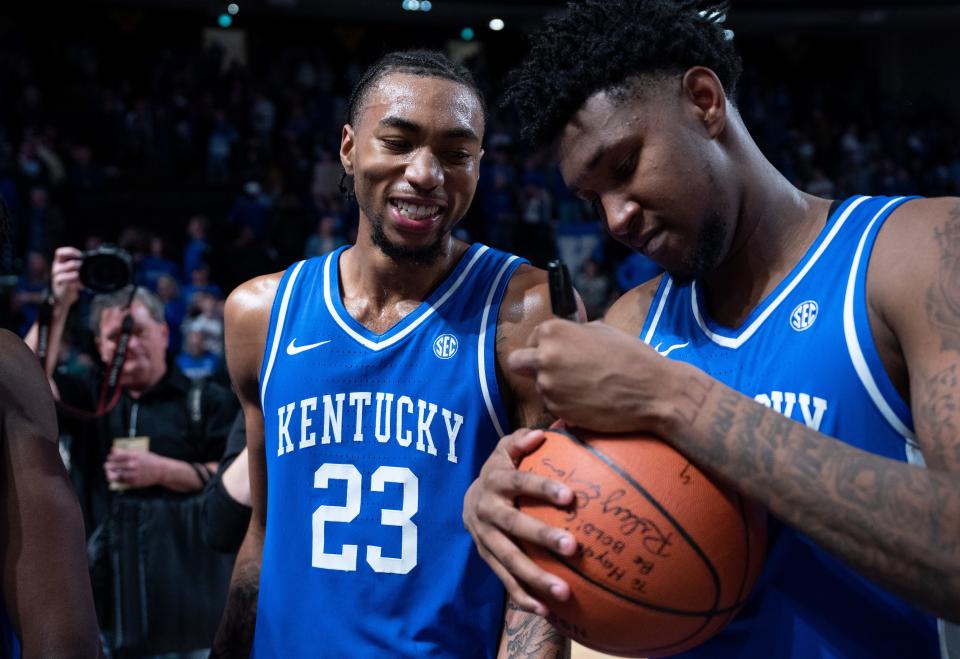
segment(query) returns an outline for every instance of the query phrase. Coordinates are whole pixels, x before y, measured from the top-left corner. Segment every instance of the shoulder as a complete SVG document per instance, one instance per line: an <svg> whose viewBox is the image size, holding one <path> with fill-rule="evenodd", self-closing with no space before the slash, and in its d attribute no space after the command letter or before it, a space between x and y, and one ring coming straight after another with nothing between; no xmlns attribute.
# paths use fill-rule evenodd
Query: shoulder
<svg viewBox="0 0 960 659"><path fill-rule="evenodd" d="M960 198L945 197L911 200L898 207L881 227L869 258L868 295L872 304L884 306L890 303L901 304L923 292L917 286L934 284L944 273L943 266L960 259ZM945 274L951 275L949 266Z"/></svg>
<svg viewBox="0 0 960 659"><path fill-rule="evenodd" d="M521 264L516 270L508 283L500 313L501 321L516 322L525 318L535 318L546 319L550 314L550 304L548 280L546 271L527 264Z"/></svg>
<svg viewBox="0 0 960 659"><path fill-rule="evenodd" d="M56 415L50 388L36 357L17 335L0 328L0 402L0 423L8 427L10 419L15 419L25 421L33 426L45 437L55 442L57 437Z"/></svg>
<svg viewBox="0 0 960 659"><path fill-rule="evenodd" d="M252 322L265 316L269 318L277 291L284 272L278 272L257 277L245 282L232 291L225 302L224 310L225 318L228 322L239 323Z"/></svg>
<svg viewBox="0 0 960 659"><path fill-rule="evenodd" d="M258 377L263 350L267 337L272 307L283 273L274 273L252 279L240 285L229 294L224 307L224 337L228 369L235 384L240 390L241 396L245 393L252 394Z"/></svg>
<svg viewBox="0 0 960 659"><path fill-rule="evenodd" d="M632 289L619 298L610 308L603 319L604 323L615 327L634 335L639 335L645 321L657 290L664 275L662 274Z"/></svg>

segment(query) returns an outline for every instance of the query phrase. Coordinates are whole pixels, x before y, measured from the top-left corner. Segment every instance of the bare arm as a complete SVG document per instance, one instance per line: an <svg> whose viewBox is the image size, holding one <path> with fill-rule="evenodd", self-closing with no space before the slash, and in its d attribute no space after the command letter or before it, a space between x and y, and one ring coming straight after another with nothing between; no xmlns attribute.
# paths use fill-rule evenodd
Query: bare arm
<svg viewBox="0 0 960 659"><path fill-rule="evenodd" d="M79 277L81 251L72 247L59 247L55 252L51 278L51 289L53 297L52 315L48 338L47 357L45 367L46 375L51 376L54 371L66 322L70 309L77 299L82 286ZM33 323L24 340L31 350L36 353L38 349L39 338L38 323Z"/></svg>
<svg viewBox="0 0 960 659"><path fill-rule="evenodd" d="M507 356L515 349L523 347L536 326L552 317L547 276L545 271L522 265L513 276L505 294L498 322L497 346L498 366L506 363ZM569 643L542 617L524 610L508 599L499 654L503 657L560 657L569 655ZM546 411L532 378L508 371L500 371L514 426L543 428L555 419ZM465 522L468 515L475 522L475 514L468 513L469 501L475 500L483 483L478 481L465 498ZM489 459L493 465L511 453L499 450ZM503 441L510 442L525 435L525 431L521 429ZM585 320L585 311L578 295L578 313L581 320ZM512 504L512 494L502 494L504 506ZM508 572L501 566L496 566L502 575ZM513 452L517 462L522 454ZM511 459L510 466L515 467L515 462Z"/></svg>
<svg viewBox="0 0 960 659"><path fill-rule="evenodd" d="M539 498L561 506L569 503L573 495L568 487L532 473L518 471L517 467L523 456L534 450L543 440L542 432L521 430L501 440L494 453L485 463L478 478L468 491L464 506L464 523L470 531L481 556L502 580L514 602L524 609L545 616L549 610L539 598L549 593L551 597L563 600L570 594L566 583L540 569L520 549L514 538L526 539L565 554L574 551L575 543L568 535L518 511L514 505L515 497L522 494ZM610 309L606 321L621 327L635 325L639 332L658 282L658 278L628 293ZM521 390L537 397L537 404L543 405L532 373L518 373L508 370ZM506 345L502 359L506 363L510 353L507 349L520 349L536 330L536 325L527 328L522 341L516 340ZM547 292L540 290L537 307L540 322L549 318ZM548 422L554 418L539 407L537 413Z"/></svg>
<svg viewBox="0 0 960 659"><path fill-rule="evenodd" d="M545 618L522 610L513 600L508 600L503 633L497 659L566 659L570 657L570 646Z"/></svg>
<svg viewBox="0 0 960 659"><path fill-rule="evenodd" d="M960 369L960 206L956 200L929 200L907 204L883 227L871 258L867 289L870 316L882 358L896 386L909 393L919 443L928 460L926 469L865 452L791 421L724 385L689 365L661 358L633 337L607 329L552 323L542 326L537 347L516 356L513 366L535 372L549 408L563 418L612 431L649 430L660 435L702 467L727 480L859 572L920 607L948 620L960 620L960 432L960 394L955 375ZM529 576L539 589L552 581L543 573ZM572 344L583 347L573 355L562 348ZM604 382L603 396L594 394L598 380Z"/></svg>
<svg viewBox="0 0 960 659"><path fill-rule="evenodd" d="M56 415L47 382L34 357L20 340L8 332L0 330L0 503L0 528L5 537L0 546L0 562L3 572L3 598L9 617L22 642L24 658L97 657L99 652L98 631L88 570L82 518L79 505L61 461L57 445Z"/></svg>
<svg viewBox="0 0 960 659"><path fill-rule="evenodd" d="M252 514L246 535L237 556L225 609L214 643L211 658L230 658L250 655L254 635L261 560L265 532L267 488L263 422L258 386L260 366L273 299L281 276L276 274L251 280L232 292L225 306L225 333L227 364L244 412L246 432Z"/></svg>

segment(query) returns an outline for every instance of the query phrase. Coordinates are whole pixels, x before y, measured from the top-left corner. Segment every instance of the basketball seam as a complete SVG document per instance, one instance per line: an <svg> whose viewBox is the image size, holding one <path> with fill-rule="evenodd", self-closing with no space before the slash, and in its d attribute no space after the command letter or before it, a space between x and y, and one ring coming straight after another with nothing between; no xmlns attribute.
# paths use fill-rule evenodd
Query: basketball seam
<svg viewBox="0 0 960 659"><path fill-rule="evenodd" d="M575 435L563 429L551 428L550 431L562 436L588 450L631 485L664 516L703 561L714 582L715 590L714 606L708 609L693 611L660 606L634 598L609 588L582 573L560 556L561 562L577 575L618 598L658 612L684 616L709 618L730 613L735 613L746 600L741 598L746 580L745 575L738 590L736 601L728 607L718 607L722 586L716 568L700 547L683 527L677 521L650 493L606 454L591 446ZM744 531L748 531L742 497L736 495L740 505L740 515L744 522ZM749 549L749 533L747 533L748 545ZM749 567L749 552L747 558Z"/></svg>

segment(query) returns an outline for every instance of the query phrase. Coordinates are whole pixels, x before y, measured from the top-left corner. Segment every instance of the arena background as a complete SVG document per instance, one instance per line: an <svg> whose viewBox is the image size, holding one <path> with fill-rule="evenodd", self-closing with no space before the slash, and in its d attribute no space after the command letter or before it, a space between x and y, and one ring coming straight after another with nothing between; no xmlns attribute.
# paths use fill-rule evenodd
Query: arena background
<svg viewBox="0 0 960 659"><path fill-rule="evenodd" d="M527 152L519 143L513 117L498 105L506 72L524 55L527 34L562 2L431 2L429 12L400 0L246 0L231 15L225 2L131 0L76 3L4 3L0 11L0 194L8 206L12 230L0 253L0 324L23 334L35 317L54 247L66 244L87 248L117 242L135 255L140 281L164 294L176 355L189 331L200 332L206 369L221 373L222 300L237 283L352 239L357 212L336 190L340 172L337 150L347 94L362 69L388 49L417 46L440 48L468 64L478 77L491 106L479 192L460 230L462 236L514 250L539 264L559 253L568 259L594 318L617 295L656 270L605 237L591 212L566 191L548 154ZM855 193L939 195L960 193L960 92L955 82L960 8L956 2L740 0L727 18L746 63L738 104L765 153L798 186L828 198ZM83 324L81 304L60 357L61 369L86 369L92 365L90 337ZM489 28L494 17L504 22L502 31Z"/></svg>

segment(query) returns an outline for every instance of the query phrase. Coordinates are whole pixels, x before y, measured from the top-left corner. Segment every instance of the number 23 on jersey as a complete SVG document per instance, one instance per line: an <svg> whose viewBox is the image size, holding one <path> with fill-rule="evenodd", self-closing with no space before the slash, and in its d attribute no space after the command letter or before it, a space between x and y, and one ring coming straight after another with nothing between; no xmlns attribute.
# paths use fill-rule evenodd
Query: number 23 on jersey
<svg viewBox="0 0 960 659"><path fill-rule="evenodd" d="M329 553L325 551L325 524L330 523L348 523L355 519L360 512L363 489L362 476L359 470L352 464L326 463L316 470L314 477L314 488L327 489L331 480L342 480L346 482L345 505L321 505L314 512L312 518L312 566L317 568L344 571L357 571L358 545L344 544L340 553ZM381 466L371 475L370 492L384 492L385 483L396 483L402 486L402 509L381 509L380 525L401 527L401 554L399 558L384 556L380 546L370 545L366 546L366 561L373 570L380 573L407 574L417 565L417 526L410 520L418 512L418 478L408 467Z"/></svg>

